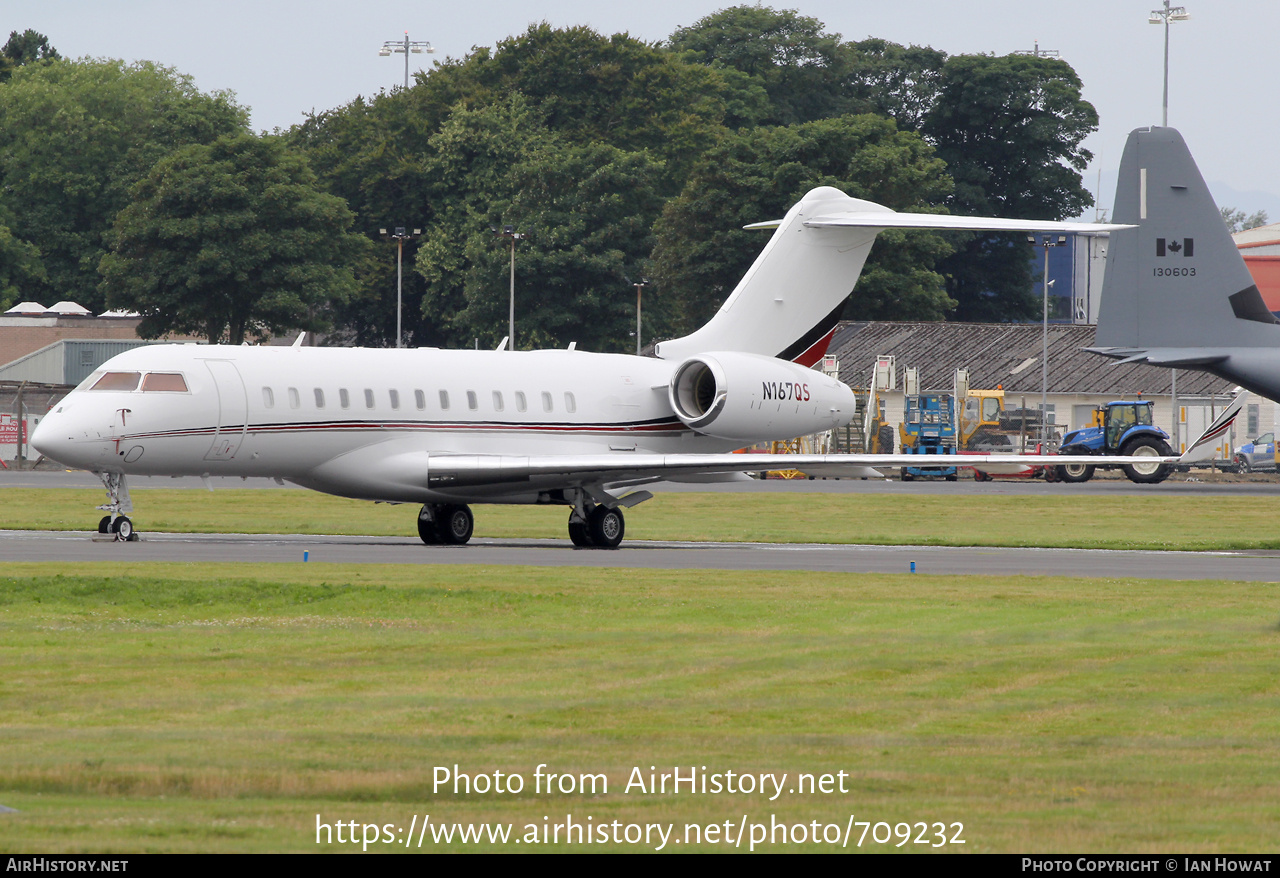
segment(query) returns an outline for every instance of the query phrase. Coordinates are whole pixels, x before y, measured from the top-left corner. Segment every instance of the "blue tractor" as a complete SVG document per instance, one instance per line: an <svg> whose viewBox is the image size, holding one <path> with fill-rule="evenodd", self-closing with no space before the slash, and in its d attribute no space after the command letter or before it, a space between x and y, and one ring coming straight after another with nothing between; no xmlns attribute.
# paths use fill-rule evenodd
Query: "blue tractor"
<svg viewBox="0 0 1280 878"><path fill-rule="evenodd" d="M1156 458L1171 456L1168 433L1153 425L1153 403L1149 401L1112 401L1095 410L1092 425L1066 434L1063 438L1059 453L1073 455L1121 455ZM1171 473L1171 465L1154 462L1123 465L1122 470L1130 480L1137 483L1160 483ZM1094 474L1096 466L1078 464L1056 466L1056 476L1059 481L1078 483L1088 481Z"/></svg>

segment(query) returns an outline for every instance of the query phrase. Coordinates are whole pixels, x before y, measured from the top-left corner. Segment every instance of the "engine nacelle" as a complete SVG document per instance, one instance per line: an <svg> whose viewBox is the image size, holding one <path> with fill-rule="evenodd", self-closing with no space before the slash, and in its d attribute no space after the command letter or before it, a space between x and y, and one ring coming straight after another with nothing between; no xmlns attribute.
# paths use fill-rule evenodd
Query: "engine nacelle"
<svg viewBox="0 0 1280 878"><path fill-rule="evenodd" d="M708 435L747 444L765 440L791 438L832 429L852 420L856 403L851 389L832 377L785 360L741 352L714 352L690 357L674 371L669 387L669 400L677 416L687 427Z"/></svg>

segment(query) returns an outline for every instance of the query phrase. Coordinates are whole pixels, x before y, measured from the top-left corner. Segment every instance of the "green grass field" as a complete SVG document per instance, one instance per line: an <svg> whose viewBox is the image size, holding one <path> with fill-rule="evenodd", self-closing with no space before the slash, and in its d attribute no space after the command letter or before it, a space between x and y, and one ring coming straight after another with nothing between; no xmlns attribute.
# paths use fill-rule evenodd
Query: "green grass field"
<svg viewBox="0 0 1280 878"><path fill-rule="evenodd" d="M883 544L1026 546L1131 549L1280 549L1280 498L1216 496L1107 496L1074 494L1068 485L1059 494L1038 496L1009 494L983 496L818 494L663 493L627 512L627 539L809 542ZM415 535L416 507L352 501L304 491L247 489L225 490L143 489L133 491L135 525L142 531ZM103 491L5 488L5 528L86 530L96 527ZM564 507L475 506L477 536L566 538Z"/></svg>
<svg viewBox="0 0 1280 878"><path fill-rule="evenodd" d="M1270 851L1275 845L1280 777L1280 615L1275 586L1222 582L630 571L456 567L277 565L270 567L179 565L6 565L0 573L0 800L0 851L359 851L360 845L316 846L316 819L407 827L415 815L441 822L535 824L564 819L676 824L771 821L963 823L964 851L1103 852ZM847 793L768 796L625 793L630 770L678 766L717 771L847 773ZM456 764L465 772L519 772L529 785L539 762L556 772L606 774L608 794L505 795L433 793L433 769Z"/></svg>

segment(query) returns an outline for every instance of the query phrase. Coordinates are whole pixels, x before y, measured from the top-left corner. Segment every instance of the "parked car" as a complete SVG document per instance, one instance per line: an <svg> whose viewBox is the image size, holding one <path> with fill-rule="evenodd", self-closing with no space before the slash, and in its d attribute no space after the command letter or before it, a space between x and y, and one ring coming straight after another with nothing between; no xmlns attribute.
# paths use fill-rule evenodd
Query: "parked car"
<svg viewBox="0 0 1280 878"><path fill-rule="evenodd" d="M1239 472L1268 471L1276 471L1275 438L1275 433L1268 432L1239 447L1235 452L1234 461Z"/></svg>

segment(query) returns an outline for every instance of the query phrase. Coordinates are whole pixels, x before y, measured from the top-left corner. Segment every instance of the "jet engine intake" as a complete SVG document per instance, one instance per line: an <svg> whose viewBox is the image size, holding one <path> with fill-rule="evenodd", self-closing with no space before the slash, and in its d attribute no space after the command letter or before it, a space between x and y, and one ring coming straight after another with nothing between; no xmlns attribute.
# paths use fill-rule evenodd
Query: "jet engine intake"
<svg viewBox="0 0 1280 878"><path fill-rule="evenodd" d="M847 423L854 414L854 397L850 388L825 374L785 360L741 352L715 352L686 358L674 372L669 387L669 401L676 415L686 426L704 434L746 444L773 439L784 439L828 430Z"/></svg>

